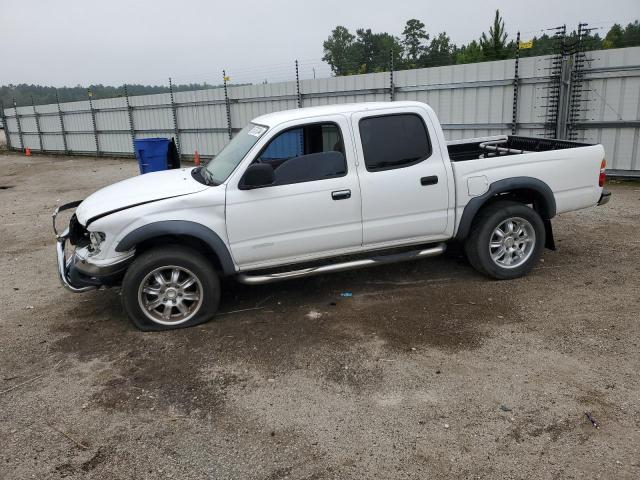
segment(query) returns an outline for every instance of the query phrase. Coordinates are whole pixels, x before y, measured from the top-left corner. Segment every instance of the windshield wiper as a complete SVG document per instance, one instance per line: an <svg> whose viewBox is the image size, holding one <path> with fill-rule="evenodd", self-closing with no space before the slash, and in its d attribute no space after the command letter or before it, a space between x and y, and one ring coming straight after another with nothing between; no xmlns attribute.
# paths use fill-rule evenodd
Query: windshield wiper
<svg viewBox="0 0 640 480"><path fill-rule="evenodd" d="M202 167L195 167L191 172L192 177L201 183L207 184L206 180L203 174L202 173Z"/></svg>
<svg viewBox="0 0 640 480"><path fill-rule="evenodd" d="M208 186L215 186L217 185L209 175L212 175L203 167L196 167L191 171L192 176L199 182L204 184Z"/></svg>
<svg viewBox="0 0 640 480"><path fill-rule="evenodd" d="M215 186L220 185L214 181L211 173L205 168L201 167L201 171L206 185L211 186Z"/></svg>

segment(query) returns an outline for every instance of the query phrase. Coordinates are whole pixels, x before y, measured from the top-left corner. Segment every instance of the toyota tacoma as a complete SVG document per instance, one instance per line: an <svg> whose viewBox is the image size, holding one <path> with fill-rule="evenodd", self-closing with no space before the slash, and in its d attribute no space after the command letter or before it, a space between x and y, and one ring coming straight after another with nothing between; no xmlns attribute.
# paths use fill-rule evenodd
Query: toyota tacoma
<svg viewBox="0 0 640 480"><path fill-rule="evenodd" d="M606 203L610 195L605 189L604 147L562 140L503 135L446 142L437 114L426 104L418 102L390 102L312 107L266 114L253 120L205 167L183 168L140 175L103 188L85 199L59 206L54 213L58 271L62 284L75 293L107 286L120 286L124 309L134 325L145 331L194 326L214 317L220 300L221 277L232 277L245 284L258 284L433 256L443 253L448 242L462 243L471 266L491 279L512 279L525 275L534 267L545 247L554 249L551 219L559 214ZM67 229L57 234L56 215L75 208Z"/></svg>

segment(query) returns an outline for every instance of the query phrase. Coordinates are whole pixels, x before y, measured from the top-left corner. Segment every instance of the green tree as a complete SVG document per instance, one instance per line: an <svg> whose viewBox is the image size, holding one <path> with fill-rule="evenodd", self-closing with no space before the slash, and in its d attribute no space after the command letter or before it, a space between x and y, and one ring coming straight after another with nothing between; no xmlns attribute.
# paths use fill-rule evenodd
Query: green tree
<svg viewBox="0 0 640 480"><path fill-rule="evenodd" d="M619 48L622 43L624 33L624 29L618 24L614 24L608 32L604 39L603 44L603 48L608 49L615 48Z"/></svg>
<svg viewBox="0 0 640 480"><path fill-rule="evenodd" d="M545 33L539 37L533 37L532 42L532 48L520 50L520 57L527 57L545 55L552 54L554 51L555 40ZM526 38L521 41L529 41Z"/></svg>
<svg viewBox="0 0 640 480"><path fill-rule="evenodd" d="M389 70L390 68L391 55L393 55L394 69L399 69L403 68L403 63L404 47L400 40L396 37L387 33L374 34L374 56L373 61L374 71L380 72Z"/></svg>
<svg viewBox="0 0 640 480"><path fill-rule="evenodd" d="M405 52L406 66L409 68L415 68L420 65L420 60L427 54L428 48L427 42L429 39L429 34L426 32L424 23L417 19L411 19L406 22L406 25L402 33L403 36L402 43Z"/></svg>
<svg viewBox="0 0 640 480"><path fill-rule="evenodd" d="M336 76L347 75L351 73L354 67L353 63L354 45L355 36L350 33L346 27L342 26L337 26L323 44L324 54L322 60L329 64L333 72Z"/></svg>
<svg viewBox="0 0 640 480"><path fill-rule="evenodd" d="M403 46L397 38L387 33L375 33L370 29L358 29L356 32L356 38L351 50L352 64L358 66L352 69L350 73L367 73L387 71L389 68L391 51L396 59L401 60L403 53Z"/></svg>
<svg viewBox="0 0 640 480"><path fill-rule="evenodd" d="M607 49L616 48L621 48L640 45L640 22L637 20L632 23L630 23L625 27L615 23L607 33L602 43L601 48Z"/></svg>
<svg viewBox="0 0 640 480"><path fill-rule="evenodd" d="M483 32L480 39L480 45L483 51L483 55L486 60L501 60L509 57L509 50L506 43L507 35L502 17L500 15L499 10L496 10L493 24L489 29L489 35Z"/></svg>
<svg viewBox="0 0 640 480"><path fill-rule="evenodd" d="M422 63L427 67L449 65L455 63L455 59L457 48L453 43L452 45L450 38L444 31L435 36L429 45L428 52Z"/></svg>
<svg viewBox="0 0 640 480"><path fill-rule="evenodd" d="M356 30L356 42L357 48L355 49L357 53L356 58L358 58L360 69L359 73L369 73L375 71L374 66L374 59L376 55L376 39L371 29L363 29L361 28Z"/></svg>
<svg viewBox="0 0 640 480"><path fill-rule="evenodd" d="M594 50L598 50L603 48L603 40L597 33L592 36L590 32L583 36L583 43L585 50L589 51ZM640 44L640 42L637 43Z"/></svg>
<svg viewBox="0 0 640 480"><path fill-rule="evenodd" d="M628 24L624 31L623 37L620 47L636 46L640 45L640 23L637 19L635 22Z"/></svg>
<svg viewBox="0 0 640 480"><path fill-rule="evenodd" d="M483 51L478 41L474 40L467 45L463 45L457 52L456 57L456 63L459 64L475 63L483 61Z"/></svg>

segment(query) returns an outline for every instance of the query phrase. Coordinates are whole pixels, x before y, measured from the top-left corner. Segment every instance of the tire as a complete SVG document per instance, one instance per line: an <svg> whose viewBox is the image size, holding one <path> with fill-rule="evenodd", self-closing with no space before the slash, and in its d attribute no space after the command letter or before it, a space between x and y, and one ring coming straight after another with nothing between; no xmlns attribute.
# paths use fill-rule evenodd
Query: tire
<svg viewBox="0 0 640 480"><path fill-rule="evenodd" d="M545 229L543 221L537 212L524 204L513 201L501 200L484 207L475 218L470 232L465 244L465 252L470 263L477 271L491 278L501 280L518 278L527 274L538 261L543 251L545 239ZM499 230L506 235L501 237ZM509 222L511 222L511 233L509 229Z"/></svg>
<svg viewBox="0 0 640 480"><path fill-rule="evenodd" d="M145 331L158 331L189 327L203 323L211 319L218 309L220 298L220 283L219 278L211 263L200 253L195 250L177 245L167 245L144 252L129 266L122 283L122 301L124 309L132 323L139 329Z"/></svg>

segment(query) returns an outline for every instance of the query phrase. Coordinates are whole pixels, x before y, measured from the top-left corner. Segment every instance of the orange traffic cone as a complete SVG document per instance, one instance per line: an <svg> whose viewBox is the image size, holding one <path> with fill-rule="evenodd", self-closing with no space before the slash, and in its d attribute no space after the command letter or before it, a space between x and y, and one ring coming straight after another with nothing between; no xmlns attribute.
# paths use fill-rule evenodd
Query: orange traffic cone
<svg viewBox="0 0 640 480"><path fill-rule="evenodd" d="M194 163L196 166L200 166L201 162L200 160L200 156L197 150L196 149L194 156Z"/></svg>
<svg viewBox="0 0 640 480"><path fill-rule="evenodd" d="M31 152L29 147L25 148L25 156L29 157L31 156Z"/></svg>

